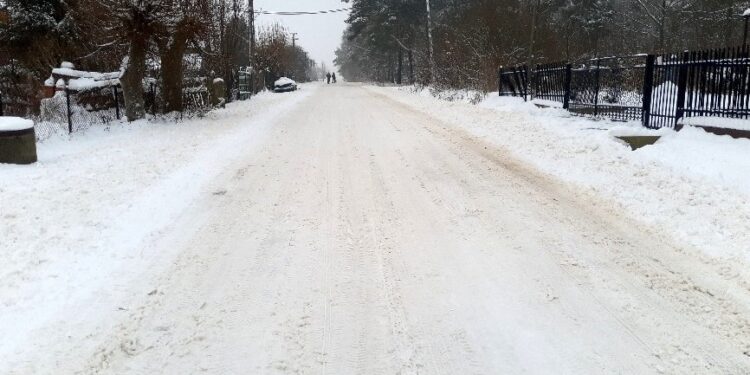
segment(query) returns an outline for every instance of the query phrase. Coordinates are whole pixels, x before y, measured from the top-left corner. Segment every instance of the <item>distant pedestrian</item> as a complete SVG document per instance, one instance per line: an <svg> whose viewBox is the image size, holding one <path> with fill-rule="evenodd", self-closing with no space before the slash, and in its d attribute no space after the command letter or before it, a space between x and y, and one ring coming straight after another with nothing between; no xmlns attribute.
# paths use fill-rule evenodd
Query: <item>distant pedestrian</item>
<svg viewBox="0 0 750 375"><path fill-rule="evenodd" d="M336 75L334 72L332 75L332 79L334 84L337 83Z"/></svg>
<svg viewBox="0 0 750 375"><path fill-rule="evenodd" d="M330 73L327 73L326 76L327 80L327 84L330 84L331 83L331 79L332 77Z"/></svg>

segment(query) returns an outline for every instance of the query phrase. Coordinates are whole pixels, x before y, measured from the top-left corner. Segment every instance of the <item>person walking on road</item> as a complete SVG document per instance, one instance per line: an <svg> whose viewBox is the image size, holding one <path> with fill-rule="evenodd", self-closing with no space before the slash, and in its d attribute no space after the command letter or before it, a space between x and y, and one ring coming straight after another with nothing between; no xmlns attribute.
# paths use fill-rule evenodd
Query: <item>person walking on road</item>
<svg viewBox="0 0 750 375"><path fill-rule="evenodd" d="M332 75L332 79L334 84L337 83L336 75L335 72Z"/></svg>
<svg viewBox="0 0 750 375"><path fill-rule="evenodd" d="M332 77L330 73L327 73L326 76L327 80L327 84L330 84L331 83L331 79Z"/></svg>

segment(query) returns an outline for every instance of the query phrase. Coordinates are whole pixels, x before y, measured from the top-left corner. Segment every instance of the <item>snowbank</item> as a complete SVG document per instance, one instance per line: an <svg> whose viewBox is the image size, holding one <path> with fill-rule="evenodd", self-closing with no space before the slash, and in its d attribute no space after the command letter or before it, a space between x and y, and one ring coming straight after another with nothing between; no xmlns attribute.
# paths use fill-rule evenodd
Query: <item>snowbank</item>
<svg viewBox="0 0 750 375"><path fill-rule="evenodd" d="M646 136L664 136L676 133L673 129L669 128L652 129L646 128L642 126L638 123L632 123L629 125L618 125L608 130L609 134L615 137L623 137Z"/></svg>
<svg viewBox="0 0 750 375"><path fill-rule="evenodd" d="M695 128L687 128L680 132L647 130L640 128L638 123L621 123L603 120L596 121L556 109L540 109L520 98L500 98L493 96L476 106L455 102L451 103L423 95L414 95L409 89L369 87L376 91L505 149L543 172L575 186L577 191L593 194L633 219L672 237L676 242L702 250L708 256L750 262L750 157L750 140L739 140L724 136L716 136ZM656 144L633 151L626 145L614 138L613 134L644 135L664 135Z"/></svg>
<svg viewBox="0 0 750 375"><path fill-rule="evenodd" d="M680 120L680 125L699 126L739 130L750 131L750 120L746 119L742 119L719 117L698 116L696 117L687 117Z"/></svg>
<svg viewBox="0 0 750 375"><path fill-rule="evenodd" d="M0 117L0 131L13 131L24 130L29 129L34 127L33 121L17 117Z"/></svg>
<svg viewBox="0 0 750 375"><path fill-rule="evenodd" d="M71 331L61 330L54 322L64 321L66 328L84 324L87 317L75 315L81 305L96 305L103 311L118 312L118 303L153 286L137 278L148 267L167 267L175 254L153 252L149 239L176 219L198 195L211 193L205 191L207 184L231 161L262 142L276 117L286 112L306 97L307 92L281 96L261 94L252 100L229 104L226 110L213 111L204 118L179 122L139 121L128 124L114 123L107 129L95 128L63 138L52 138L38 146L39 162L31 167L0 165L0 293L2 304L0 314L0 373L6 373L16 365L9 358L22 358L24 353L44 352L40 345L64 341L79 346L95 344ZM54 369L42 369L37 373L55 373Z"/></svg>
<svg viewBox="0 0 750 375"><path fill-rule="evenodd" d="M531 101L533 102L532 103L539 106L553 108L563 108L563 103L556 101L541 99L535 99Z"/></svg>

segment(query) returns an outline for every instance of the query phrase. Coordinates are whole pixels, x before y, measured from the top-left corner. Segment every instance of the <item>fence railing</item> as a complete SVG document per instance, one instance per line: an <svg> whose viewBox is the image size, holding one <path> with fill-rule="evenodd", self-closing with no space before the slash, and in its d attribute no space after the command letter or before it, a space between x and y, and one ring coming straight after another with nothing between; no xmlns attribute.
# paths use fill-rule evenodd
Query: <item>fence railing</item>
<svg viewBox="0 0 750 375"><path fill-rule="evenodd" d="M6 91L0 90L0 115L23 117L34 120L37 140L44 140L55 134L60 134L80 132L96 126L107 126L114 122L124 118L124 99L121 88L116 85L89 90L75 91L65 85L54 88L56 93L50 97L42 99L44 95L41 91L32 96L25 91L20 95L8 95ZM184 109L180 116L201 116L212 108L209 91L204 85L187 85L183 90L183 101ZM155 117L163 110L164 102L158 83L147 83L144 95L144 101L146 112Z"/></svg>
<svg viewBox="0 0 750 375"><path fill-rule="evenodd" d="M706 116L715 117L750 118L750 50L746 47L739 47L677 54L612 57L596 59L575 66L564 62L537 66L532 73L519 68L501 69L499 73L499 95L504 96L519 96L517 92L527 93L538 100L558 102L564 108L576 113L625 121L640 120L644 126L651 128L676 127L684 117ZM524 72L533 78L517 77Z"/></svg>
<svg viewBox="0 0 750 375"><path fill-rule="evenodd" d="M505 68L500 68L498 75L498 89L501 96L513 96L522 97L526 100L529 93L529 85L528 81L529 73L526 66L520 66L503 69Z"/></svg>
<svg viewBox="0 0 750 375"><path fill-rule="evenodd" d="M571 96L571 65L566 63L556 63L558 64L537 65L536 72L533 78L535 97L539 99L562 103L564 108L568 108Z"/></svg>

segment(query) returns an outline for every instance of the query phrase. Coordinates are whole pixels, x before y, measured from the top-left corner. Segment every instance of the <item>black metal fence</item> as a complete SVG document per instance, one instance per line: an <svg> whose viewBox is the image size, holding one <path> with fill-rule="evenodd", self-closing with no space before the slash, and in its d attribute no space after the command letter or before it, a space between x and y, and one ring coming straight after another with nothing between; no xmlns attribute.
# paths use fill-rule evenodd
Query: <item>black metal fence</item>
<svg viewBox="0 0 750 375"><path fill-rule="evenodd" d="M498 88L501 96L513 96L522 97L526 100L529 94L528 83L529 72L526 66L521 66L504 69L500 68L498 75Z"/></svg>
<svg viewBox="0 0 750 375"><path fill-rule="evenodd" d="M641 119L641 112L643 105L643 81L646 56L632 56L628 57L613 57L591 60L588 64L572 69L571 99L569 109L576 113L606 117L622 121L637 120Z"/></svg>
<svg viewBox="0 0 750 375"><path fill-rule="evenodd" d="M566 63L538 65L532 73L532 96L538 100L558 102L562 107L576 113L625 121L640 120L644 126L652 128L677 127L682 118L700 116L750 119L750 62L748 47L741 47L674 54L599 58L576 66ZM519 68L511 69L501 69L499 73L499 94L517 96L516 92L529 93L528 79L514 77L513 84L526 86L517 87L503 77L518 75Z"/></svg>
<svg viewBox="0 0 750 375"><path fill-rule="evenodd" d="M533 79L535 96L538 99L562 103L564 108L568 108L571 94L571 65L564 63L558 63L556 64L538 65Z"/></svg>

